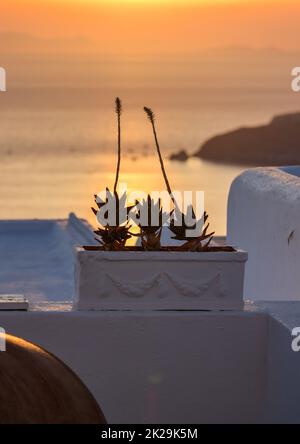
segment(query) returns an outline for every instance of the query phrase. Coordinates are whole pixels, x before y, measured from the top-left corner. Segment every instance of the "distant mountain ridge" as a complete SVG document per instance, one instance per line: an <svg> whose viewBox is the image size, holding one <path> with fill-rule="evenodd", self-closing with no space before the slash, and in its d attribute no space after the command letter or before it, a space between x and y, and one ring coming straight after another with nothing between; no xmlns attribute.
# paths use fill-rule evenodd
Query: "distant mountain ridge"
<svg viewBox="0 0 300 444"><path fill-rule="evenodd" d="M300 164L300 112L275 116L269 124L255 127L243 127L211 138L204 143L194 156L204 159L217 162L225 163L255 165L275 165Z"/></svg>
<svg viewBox="0 0 300 444"><path fill-rule="evenodd" d="M82 50L88 50L93 49L93 45L83 37L77 37L57 39L50 39L37 37L30 34L13 32L4 32L0 34L0 54L22 54L26 53L33 54L44 53L46 50L48 53L75 52Z"/></svg>
<svg viewBox="0 0 300 444"><path fill-rule="evenodd" d="M0 54L16 54L25 53L34 54L44 52L66 52L86 51L96 53L102 53L105 46L105 41L101 40L100 41L89 39L82 34L61 38L53 38L45 37L29 33L12 31L10 32L0 31ZM223 46L206 48L189 53L184 51L174 53L168 52L164 55L169 56L183 57L185 59L199 57L209 61L229 60L234 59L244 59L250 62L254 60L267 58L278 59L298 60L300 53L300 49L285 50L275 47L265 47L257 48L249 46ZM143 52L141 52L135 55L143 55ZM156 56L154 51L151 56ZM156 52L159 56L160 51Z"/></svg>

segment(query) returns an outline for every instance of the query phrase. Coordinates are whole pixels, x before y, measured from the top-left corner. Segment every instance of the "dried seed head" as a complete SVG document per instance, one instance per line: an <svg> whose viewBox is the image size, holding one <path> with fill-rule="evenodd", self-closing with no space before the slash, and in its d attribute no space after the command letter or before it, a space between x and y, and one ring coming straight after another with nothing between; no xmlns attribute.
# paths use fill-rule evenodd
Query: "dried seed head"
<svg viewBox="0 0 300 444"><path fill-rule="evenodd" d="M144 110L148 117L151 123L154 123L155 119L155 115L151 108L145 107L144 106Z"/></svg>
<svg viewBox="0 0 300 444"><path fill-rule="evenodd" d="M122 103L119 97L117 97L115 101L115 110L117 115L120 116L122 112Z"/></svg>

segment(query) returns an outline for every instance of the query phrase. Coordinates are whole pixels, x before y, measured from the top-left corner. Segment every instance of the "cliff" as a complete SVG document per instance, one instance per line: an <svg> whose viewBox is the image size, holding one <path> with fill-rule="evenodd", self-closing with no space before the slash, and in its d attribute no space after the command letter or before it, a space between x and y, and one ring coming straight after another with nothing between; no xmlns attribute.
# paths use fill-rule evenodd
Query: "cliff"
<svg viewBox="0 0 300 444"><path fill-rule="evenodd" d="M267 125L255 127L245 127L234 130L224 134L215 136L204 143L200 149L193 155L203 159L224 163L255 165L285 165L300 164L300 112L298 113L288 114L274 117L271 122Z"/></svg>

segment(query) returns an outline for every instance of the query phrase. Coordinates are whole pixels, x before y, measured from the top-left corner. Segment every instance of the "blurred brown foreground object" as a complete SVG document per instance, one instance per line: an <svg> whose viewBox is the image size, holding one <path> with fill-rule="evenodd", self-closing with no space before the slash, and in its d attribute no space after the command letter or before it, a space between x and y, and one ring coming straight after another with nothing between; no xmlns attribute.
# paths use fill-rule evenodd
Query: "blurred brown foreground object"
<svg viewBox="0 0 300 444"><path fill-rule="evenodd" d="M6 351L0 352L0 424L105 424L105 418L100 408L90 392L73 372L60 360L40 347L21 339L10 335L6 335Z"/></svg>

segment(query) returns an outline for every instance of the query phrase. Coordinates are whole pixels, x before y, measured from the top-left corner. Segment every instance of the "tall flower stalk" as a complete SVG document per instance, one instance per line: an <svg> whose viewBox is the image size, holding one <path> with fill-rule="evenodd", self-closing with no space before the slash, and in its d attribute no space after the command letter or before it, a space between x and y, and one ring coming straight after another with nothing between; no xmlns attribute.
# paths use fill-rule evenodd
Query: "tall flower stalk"
<svg viewBox="0 0 300 444"><path fill-rule="evenodd" d="M121 160L121 125L122 103L118 96L115 101L115 111L117 116L118 136L118 158L116 170L116 174L113 193L110 192L108 188L106 188L106 197L104 200L100 199L95 194L95 202L98 208L92 208L93 213L98 217L98 211L102 210L104 206L108 205L110 203L114 202L115 221L110 225L106 222L102 222L98 230L94 231L99 238L96 239L104 250L120 250L124 249L127 240L131 238L133 234L130 231L131 226L129 225L128 214L135 205L126 207L126 192L121 196L118 195L117 189L119 177Z"/></svg>
<svg viewBox="0 0 300 444"><path fill-rule="evenodd" d="M178 206L172 192L171 188L165 169L156 130L155 121L155 115L151 108L145 107L143 108L152 126L153 133L156 147L162 172L169 195L175 207L175 219L173 218L170 223L169 228L174 235L173 239L184 241L185 239L186 243L181 248L188 251L201 251L203 248L202 242L207 239L209 239L204 247L208 247L214 233L207 234L209 224L206 225L203 230L198 236L192 237L187 236L187 230L196 229L197 227L197 222L195 219L195 213L191 204L189 210L190 214L195 221L191 226L186 223L186 218ZM203 218L205 226L208 216L205 212L204 212Z"/></svg>
<svg viewBox="0 0 300 444"><path fill-rule="evenodd" d="M118 134L118 158L116 171L116 175L114 187L114 194L116 194L119 177L121 160L121 121L122 107L122 103L119 97L117 97L115 101L115 111L117 116Z"/></svg>
<svg viewBox="0 0 300 444"><path fill-rule="evenodd" d="M168 178L166 172L164 165L159 143L156 130L155 121L155 115L151 108L145 107L144 106L144 110L152 126L153 133L156 147L159 159L162 172L168 192L176 208L177 208L177 204L174 198Z"/></svg>

